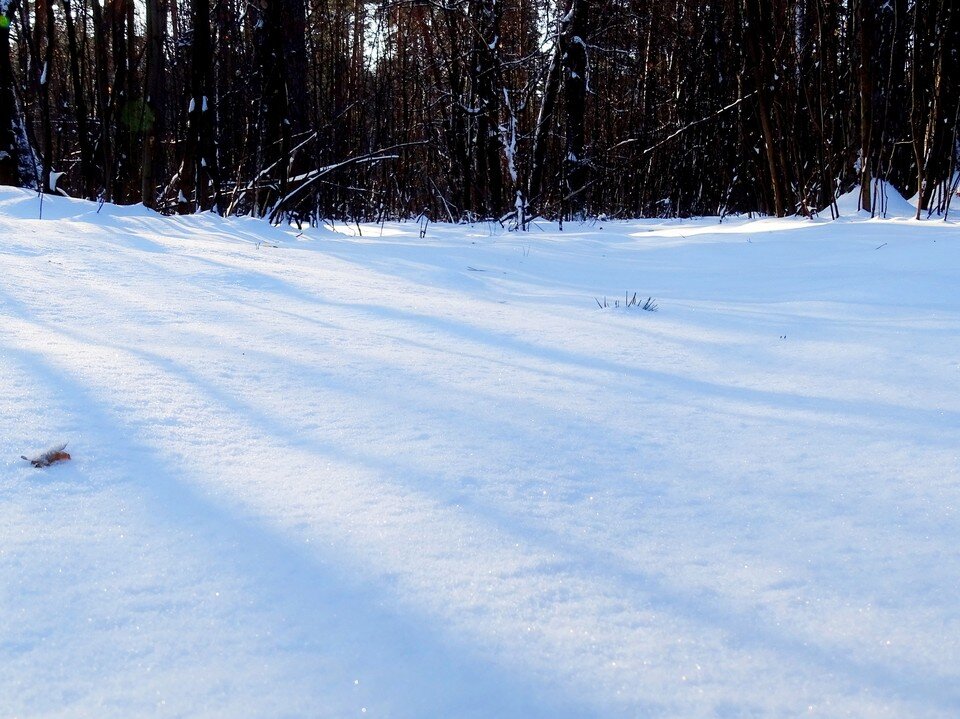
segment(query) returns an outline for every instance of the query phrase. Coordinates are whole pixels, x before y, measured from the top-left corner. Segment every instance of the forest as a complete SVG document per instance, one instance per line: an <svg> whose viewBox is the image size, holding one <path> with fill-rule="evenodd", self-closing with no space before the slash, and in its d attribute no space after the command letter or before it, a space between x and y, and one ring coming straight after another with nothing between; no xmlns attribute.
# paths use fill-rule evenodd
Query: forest
<svg viewBox="0 0 960 719"><path fill-rule="evenodd" d="M960 8L954 0L400 0L3 0L0 9L0 183L122 204L140 203L165 213L215 212L303 224L330 218L370 221L423 215L438 221L496 220L521 228L532 218L677 217L755 212L773 216L834 214L836 197L859 185L861 208L882 213L885 183L917 201L918 215L944 215L956 190L960 101Z"/></svg>

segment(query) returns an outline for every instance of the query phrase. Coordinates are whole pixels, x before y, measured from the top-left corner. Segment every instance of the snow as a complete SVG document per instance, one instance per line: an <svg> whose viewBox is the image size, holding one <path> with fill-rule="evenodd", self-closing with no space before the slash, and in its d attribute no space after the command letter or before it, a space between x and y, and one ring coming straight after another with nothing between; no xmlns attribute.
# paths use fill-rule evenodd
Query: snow
<svg viewBox="0 0 960 719"><path fill-rule="evenodd" d="M57 186L60 179L66 172L59 172L51 169L49 175L49 185L51 192L57 192L58 190Z"/></svg>
<svg viewBox="0 0 960 719"><path fill-rule="evenodd" d="M909 219L916 216L916 199L912 203L906 199L894 188L887 183L882 181L873 183L871 197L875 204L875 210L874 215L889 218ZM837 199L837 208L841 217L856 216L869 217L871 213L861 209L860 185Z"/></svg>
<svg viewBox="0 0 960 719"><path fill-rule="evenodd" d="M960 712L960 522L960 298L960 229L955 223L901 219L641 221L533 226L530 233L505 233L497 225L429 226L422 240L417 223L297 231L209 214L164 219L147 211L46 196L40 221L36 194L0 188L0 411L5 429L0 438L0 704L10 716L371 717L954 717ZM19 456L66 441L72 460L36 470ZM622 298L625 291L655 297L660 311L598 307L594 297Z"/></svg>

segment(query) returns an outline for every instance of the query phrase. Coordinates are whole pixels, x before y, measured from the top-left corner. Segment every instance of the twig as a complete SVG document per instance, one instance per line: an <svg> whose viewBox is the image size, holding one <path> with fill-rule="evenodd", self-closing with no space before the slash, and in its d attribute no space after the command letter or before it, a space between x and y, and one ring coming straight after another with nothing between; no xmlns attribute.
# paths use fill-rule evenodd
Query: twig
<svg viewBox="0 0 960 719"><path fill-rule="evenodd" d="M643 150L641 154L647 154L657 148L673 139L679 135L698 125L713 119L730 110L757 94L758 91L754 91L738 99L732 103L722 108L713 114L702 118L691 123L679 129L662 140ZM639 141L635 138L631 138L615 145L610 149L615 149L622 146Z"/></svg>

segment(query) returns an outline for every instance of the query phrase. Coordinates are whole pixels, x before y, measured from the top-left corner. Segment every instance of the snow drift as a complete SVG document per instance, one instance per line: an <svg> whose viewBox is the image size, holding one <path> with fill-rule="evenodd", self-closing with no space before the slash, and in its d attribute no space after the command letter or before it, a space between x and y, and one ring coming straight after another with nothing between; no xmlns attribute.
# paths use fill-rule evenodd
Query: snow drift
<svg viewBox="0 0 960 719"><path fill-rule="evenodd" d="M955 223L896 221L713 220L600 223L506 234L495 226L417 228L408 224L295 232L210 216L162 218L143 211L46 198L41 221L36 196L4 188L0 193L0 410L4 431L0 437L0 704L11 716L388 717L701 717L788 716L953 717L960 711L960 619L956 599L960 536L960 353L960 239ZM68 441L73 461L36 471L19 455L51 441ZM656 298L660 311L598 306L594 299L628 292Z"/></svg>

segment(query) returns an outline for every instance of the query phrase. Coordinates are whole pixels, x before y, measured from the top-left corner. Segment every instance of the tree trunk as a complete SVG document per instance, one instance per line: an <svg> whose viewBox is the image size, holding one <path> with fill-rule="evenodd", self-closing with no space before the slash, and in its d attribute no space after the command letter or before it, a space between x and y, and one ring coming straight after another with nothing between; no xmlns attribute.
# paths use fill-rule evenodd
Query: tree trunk
<svg viewBox="0 0 960 719"><path fill-rule="evenodd" d="M10 52L10 29L11 19L16 13L19 0L12 0L0 15L0 184L19 186L22 180L19 164L21 160L17 137L18 129L22 124L17 108Z"/></svg>
<svg viewBox="0 0 960 719"><path fill-rule="evenodd" d="M587 185L589 165L584 155L585 122L588 85L588 62L586 41L590 18L590 0L571 0L570 8L562 23L560 38L560 46L564 66L565 140L564 173L565 181L563 186L565 214L570 217L582 215L585 205L584 191Z"/></svg>
<svg viewBox="0 0 960 719"><path fill-rule="evenodd" d="M303 38L305 34L305 8L303 0L282 0L278 13L259 9L255 17L255 37L258 71L261 93L261 114L259 140L261 162L266 167L275 166L274 191L268 191L262 202L263 206L270 205L270 221L278 221L288 208L284 207L284 199L290 192L289 182L292 168L292 150L294 133L299 133L305 128L306 118L306 59Z"/></svg>
<svg viewBox="0 0 960 719"><path fill-rule="evenodd" d="M859 57L858 70L860 109L860 135L861 139L860 160L860 207L864 210L873 213L872 186L873 144L872 140L873 128L873 95L874 91L873 70L872 38L876 9L871 6L870 0L855 0L853 5L855 20L857 26L858 52Z"/></svg>
<svg viewBox="0 0 960 719"><path fill-rule="evenodd" d="M51 175L53 167L53 139L50 102L50 80L52 76L57 33L55 25L52 0L40 0L36 3L37 23L36 43L39 51L41 38L45 45L41 66L34 71L39 73L37 79L42 143L41 172L40 182L44 192L52 192Z"/></svg>
<svg viewBox="0 0 960 719"><path fill-rule="evenodd" d="M209 7L207 0L191 0L192 42L190 49L190 82L191 86L185 148L178 175L179 183L178 210L183 214L211 209L221 210L219 179L214 132L214 114L211 96L212 80L212 64Z"/></svg>
<svg viewBox="0 0 960 719"><path fill-rule="evenodd" d="M777 18L772 8L767 6L767 0L743 0L743 16L745 23L744 35L748 60L753 69L753 77L757 100L758 117L763 138L773 204L766 210L779 217L785 216L787 204L785 170L781 145L787 140L781 133L775 110L780 79L775 64L777 27L775 25Z"/></svg>
<svg viewBox="0 0 960 719"><path fill-rule="evenodd" d="M956 119L960 110L960 82L957 78L957 63L960 53L960 8L956 7L953 0L941 0L936 8L935 21L930 28L932 52L929 75L932 87L926 113L923 137L922 153L918 161L918 182L919 190L918 217L922 210L932 211L931 200L938 184L951 180L947 176L955 154Z"/></svg>
<svg viewBox="0 0 960 719"><path fill-rule="evenodd" d="M504 202L503 180L499 149L500 143L499 130L503 88L501 82L497 57L500 36L498 4L495 0L475 0L471 13L476 25L473 34L473 62L475 103L477 114L476 149L475 157L480 195L480 204L485 214L502 214Z"/></svg>
<svg viewBox="0 0 960 719"><path fill-rule="evenodd" d="M82 197L95 200L97 194L94 189L96 185L94 174L95 164L89 130L89 122L86 99L82 77L81 57L71 0L62 0L64 11L64 20L66 25L70 63L70 73L72 85L80 160L78 188Z"/></svg>
<svg viewBox="0 0 960 719"><path fill-rule="evenodd" d="M549 134L559 93L562 65L561 45L558 36L548 67L540 106L536 122L531 153L531 166L528 187L528 198L530 202L542 204L541 194L543 186Z"/></svg>
<svg viewBox="0 0 960 719"><path fill-rule="evenodd" d="M158 179L161 175L158 153L158 138L162 136L165 102L163 76L165 71L162 41L166 34L165 0L146 0L145 47L146 62L145 71L144 113L149 116L145 118L144 129L142 169L141 174L141 202L147 207L156 208Z"/></svg>
<svg viewBox="0 0 960 719"><path fill-rule="evenodd" d="M104 200L114 201L114 187L113 122L113 115L111 104L111 86L109 80L109 66L108 33L107 21L100 0L94 0L91 2L94 37L95 79L96 104L100 120L100 130L95 155L101 163L101 173L104 178Z"/></svg>

